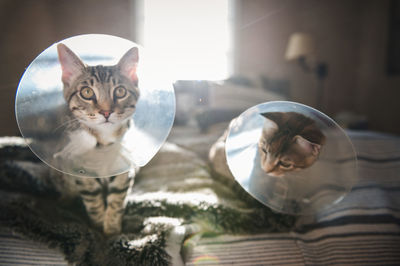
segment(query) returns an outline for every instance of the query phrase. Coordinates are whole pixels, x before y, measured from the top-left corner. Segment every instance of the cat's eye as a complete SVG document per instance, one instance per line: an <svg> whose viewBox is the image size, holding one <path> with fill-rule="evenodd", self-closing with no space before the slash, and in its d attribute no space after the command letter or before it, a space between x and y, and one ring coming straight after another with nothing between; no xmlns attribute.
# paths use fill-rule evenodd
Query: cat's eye
<svg viewBox="0 0 400 266"><path fill-rule="evenodd" d="M267 147L263 144L264 145L260 145L259 148L266 154L270 152L270 147Z"/></svg>
<svg viewBox="0 0 400 266"><path fill-rule="evenodd" d="M93 90L89 87L84 86L86 87L81 88L80 93L81 97L86 100L93 100L95 98L95 94Z"/></svg>
<svg viewBox="0 0 400 266"><path fill-rule="evenodd" d="M284 168L288 168L286 169L292 168L293 164L291 163L280 161L279 160L279 165Z"/></svg>
<svg viewBox="0 0 400 266"><path fill-rule="evenodd" d="M120 99L125 97L127 93L127 92L126 88L122 86L118 86L114 91L114 98L116 99Z"/></svg>

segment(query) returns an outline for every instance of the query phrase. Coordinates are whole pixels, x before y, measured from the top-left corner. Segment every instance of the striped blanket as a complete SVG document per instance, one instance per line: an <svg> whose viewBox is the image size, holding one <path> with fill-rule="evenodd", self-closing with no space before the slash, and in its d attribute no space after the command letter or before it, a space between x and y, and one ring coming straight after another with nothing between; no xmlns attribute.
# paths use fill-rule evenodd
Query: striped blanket
<svg viewBox="0 0 400 266"><path fill-rule="evenodd" d="M174 250L178 254L182 254L185 265L360 265L400 265L400 138L371 132L348 132L357 152L358 164L358 181L351 191L339 204L311 216L299 217L291 230L249 230L229 230L215 234L191 233L182 236L182 252ZM171 204L172 200L170 192L178 193L177 201L190 198L195 201L202 201L201 194L183 191L180 176L192 187L202 191L207 191L208 198L203 201L218 202L223 193L226 200L235 195L224 190L222 194L214 194L216 184L208 179L207 167L196 157L190 153L181 154L181 159L177 160L170 156L171 148L162 161L165 166L157 165L143 170L142 182L139 178L134 196L128 199L128 207L125 220L127 225L133 225L137 219L137 213L144 214L151 211L148 198L163 197L168 199L166 203ZM58 250L14 234L3 228L0 232L0 265L68 265ZM205 205L201 205L197 211L208 218L221 218L221 216L206 216L212 212L219 214L222 209L205 209ZM174 209L166 209L174 206L160 205L160 200L153 206L157 206L173 219ZM190 170L188 164L182 164L184 159L202 167ZM181 226L185 217L179 216L174 222ZM252 214L269 213L257 207ZM149 186L154 188L154 183L159 187L159 191L150 191ZM197 141L202 137L209 139L209 136L191 136ZM151 177L158 178L156 182L147 182ZM206 149L210 143L199 145L202 149ZM168 178L169 172L174 173L174 178ZM235 215L230 218L236 221L239 217ZM216 225L224 221L216 219ZM187 174L179 174L180 169ZM250 219L246 224L252 224Z"/></svg>
<svg viewBox="0 0 400 266"><path fill-rule="evenodd" d="M349 194L338 204L311 217L300 217L294 229L286 233L271 233L252 235L223 235L212 238L203 238L198 241L186 265L340 265L400 265L400 138L371 132L348 132L356 150L358 161L358 181Z"/></svg>
<svg viewBox="0 0 400 266"><path fill-rule="evenodd" d="M64 258L63 254L58 250L49 248L46 244L40 243L36 241L26 239L14 234L6 228L0 228L0 265L38 265L43 266L68 265Z"/></svg>

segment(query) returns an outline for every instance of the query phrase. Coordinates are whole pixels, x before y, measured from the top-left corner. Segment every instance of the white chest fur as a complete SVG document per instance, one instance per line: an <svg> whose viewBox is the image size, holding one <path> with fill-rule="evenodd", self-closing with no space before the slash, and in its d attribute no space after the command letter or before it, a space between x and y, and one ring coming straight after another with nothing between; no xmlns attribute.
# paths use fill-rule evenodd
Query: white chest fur
<svg viewBox="0 0 400 266"><path fill-rule="evenodd" d="M128 127L128 120L125 124L120 124L116 125L111 123L107 123L93 127L89 127L85 126L76 130L69 132L69 141L62 149L62 150L54 154L54 158L60 157L66 159L73 159L77 156L87 154L95 150L97 145L104 147L112 146L119 147L118 145L109 145L114 143L118 143L127 129ZM102 156L106 156L103 153Z"/></svg>
<svg viewBox="0 0 400 266"><path fill-rule="evenodd" d="M124 126L121 126L121 124L117 125L109 123L103 123L105 124L98 125L92 128L91 128L90 132L95 136L99 144L103 145L107 145L111 144L115 142L120 139L121 133L120 135L120 130L122 130Z"/></svg>
<svg viewBox="0 0 400 266"><path fill-rule="evenodd" d="M83 154L96 147L97 143L97 141L95 137L86 130L82 129L78 129L69 133L69 141L67 145L59 152L55 154L54 155L55 158L59 157L68 159L72 158L77 155Z"/></svg>

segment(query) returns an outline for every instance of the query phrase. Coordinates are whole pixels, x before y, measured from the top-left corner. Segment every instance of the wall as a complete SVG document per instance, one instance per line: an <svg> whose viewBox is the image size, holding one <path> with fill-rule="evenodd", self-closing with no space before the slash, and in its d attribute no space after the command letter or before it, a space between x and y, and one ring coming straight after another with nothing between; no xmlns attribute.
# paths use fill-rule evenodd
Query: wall
<svg viewBox="0 0 400 266"><path fill-rule="evenodd" d="M22 0L0 0L0 56L2 63L0 67L0 119L1 123L0 130L0 135L19 135L14 113L14 99L19 80L25 69L38 54L52 44L65 38L80 34L91 33L100 33L116 35L121 37L132 38L130 15L131 9L130 0L116 0L112 1L104 0L86 0L82 1L76 0L62 1L42 0L38 1Z"/></svg>
<svg viewBox="0 0 400 266"><path fill-rule="evenodd" d="M388 17L390 0L339 0L331 1L309 0L235 0L238 5L238 18L235 31L236 39L236 72L240 74L262 74L268 77L289 79L292 93L292 100L315 106L317 90L315 77L309 73L305 73L294 63L284 61L284 54L290 34L299 31L309 32L314 35L318 44L318 58L329 64L329 74L325 83L326 94L322 110L332 117L344 109L367 115L372 129L396 133L400 134L399 107L398 101L400 94L400 76L389 77L385 72L388 32ZM55 42L74 35L88 33L102 33L111 34L134 40L131 16L133 9L131 0L83 0L58 1L48 0L0 0L0 56L2 63L0 67L0 135L15 135L19 133L14 116L14 99L19 80L25 69L40 52Z"/></svg>
<svg viewBox="0 0 400 266"><path fill-rule="evenodd" d="M390 1L376 1L370 0L365 2L362 20L363 24L362 31L362 38L360 46L360 59L357 71L357 90L356 107L359 112L367 114L370 119L371 127L375 129L400 134L400 106L399 102L400 96L400 75L392 76L387 75L386 71L388 40L388 25L389 19Z"/></svg>
<svg viewBox="0 0 400 266"><path fill-rule="evenodd" d="M310 0L304 1L288 0L284 1L274 0L243 0L238 2L238 12L240 20L235 31L238 45L236 70L238 74L258 73L273 78L286 78L290 80L292 96L291 100L307 104L315 107L317 99L317 86L315 77L309 73L304 73L299 66L292 62L285 61L284 56L289 36L294 32L300 31L310 33L314 36L317 43L317 58L329 64L329 72L325 84L325 97L321 110L331 116L345 110L367 115L371 129L396 133L400 133L399 108L398 100L400 81L400 77L390 77L385 73L386 67L386 62L389 4L389 0L380 1L372 0L344 0L326 1Z"/></svg>

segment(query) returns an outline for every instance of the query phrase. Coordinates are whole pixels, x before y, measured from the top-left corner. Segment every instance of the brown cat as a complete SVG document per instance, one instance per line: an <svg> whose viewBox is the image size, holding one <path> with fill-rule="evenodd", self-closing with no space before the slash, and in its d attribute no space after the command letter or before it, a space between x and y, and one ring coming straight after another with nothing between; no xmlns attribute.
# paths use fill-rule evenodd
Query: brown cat
<svg viewBox="0 0 400 266"><path fill-rule="evenodd" d="M272 176L284 176L286 173L310 167L318 158L322 148L326 140L326 138L322 132L317 126L314 120L299 113L293 112L269 112L260 114L266 118L263 127L261 136L257 143L259 152L260 164L263 171ZM212 146L209 152L209 159L214 170L218 173L227 177L234 178L227 164L225 149L225 144L229 132L229 128L223 134ZM231 121L230 125L235 122L236 118Z"/></svg>
<svg viewBox="0 0 400 266"><path fill-rule="evenodd" d="M266 119L258 145L261 159L261 168L268 174L272 176L283 176L286 172L294 171L310 167L317 159L320 153L322 145L325 143L325 136L317 126L314 120L299 113L293 112L268 112L262 114Z"/></svg>

